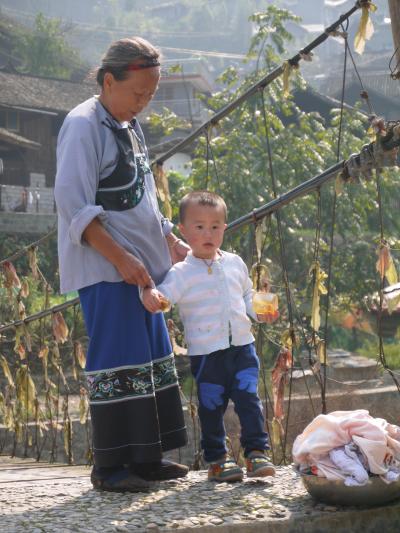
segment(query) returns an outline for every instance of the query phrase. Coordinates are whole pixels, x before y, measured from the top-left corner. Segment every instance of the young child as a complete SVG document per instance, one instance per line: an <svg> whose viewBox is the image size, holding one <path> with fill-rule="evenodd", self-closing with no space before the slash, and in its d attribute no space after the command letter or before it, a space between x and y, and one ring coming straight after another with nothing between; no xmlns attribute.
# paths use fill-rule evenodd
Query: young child
<svg viewBox="0 0 400 533"><path fill-rule="evenodd" d="M259 362L254 346L254 340L248 315L256 319L252 306L252 286L245 263L238 255L220 250L226 226L227 210L224 200L212 192L200 191L187 194L180 203L180 231L191 249L185 260L174 265L158 287L143 289L142 302L149 311L156 312L162 308L162 298L166 298L173 304L178 304L179 313L184 326L185 336L191 361L191 370L197 383L201 429L201 442L205 460L210 464L207 479L217 481L239 481L243 479L243 470L227 455L226 438L223 417L230 398L233 402L241 425L241 442L246 460L247 476L254 477L272 476L276 472L265 453L269 449L268 436L264 429L264 420L261 403L257 393L259 370Z"/></svg>

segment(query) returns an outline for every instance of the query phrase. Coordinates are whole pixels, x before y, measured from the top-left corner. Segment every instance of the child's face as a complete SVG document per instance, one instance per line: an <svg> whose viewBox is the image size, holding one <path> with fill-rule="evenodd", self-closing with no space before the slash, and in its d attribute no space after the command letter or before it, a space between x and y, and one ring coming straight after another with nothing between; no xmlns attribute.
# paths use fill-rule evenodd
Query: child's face
<svg viewBox="0 0 400 533"><path fill-rule="evenodd" d="M188 204L183 223L179 224L180 231L192 249L193 254L197 257L205 259L214 259L216 252L223 242L224 233L226 226L224 212L221 207L205 206L193 204Z"/></svg>

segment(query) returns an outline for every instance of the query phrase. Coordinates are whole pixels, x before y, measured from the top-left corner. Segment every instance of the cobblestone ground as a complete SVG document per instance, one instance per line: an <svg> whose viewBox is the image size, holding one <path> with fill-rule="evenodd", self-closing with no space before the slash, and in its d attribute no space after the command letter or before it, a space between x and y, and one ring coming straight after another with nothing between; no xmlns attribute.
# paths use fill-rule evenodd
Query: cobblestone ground
<svg viewBox="0 0 400 533"><path fill-rule="evenodd" d="M69 467L34 463L33 461L0 457L0 531L10 533L29 532L36 533L99 532L103 533L133 531L140 533L145 532L186 531L199 528L199 531L231 531L240 532L256 530L248 526L258 523L261 528L256 531L306 531L300 524L306 523L311 514L332 515L338 508L315 503L306 492L300 480L291 467L279 467L276 477L263 481L247 479L241 483L230 484L207 482L206 471L192 472L185 479L160 483L154 492L145 494L127 494L100 492L92 490L89 478L89 469L85 467Z"/></svg>

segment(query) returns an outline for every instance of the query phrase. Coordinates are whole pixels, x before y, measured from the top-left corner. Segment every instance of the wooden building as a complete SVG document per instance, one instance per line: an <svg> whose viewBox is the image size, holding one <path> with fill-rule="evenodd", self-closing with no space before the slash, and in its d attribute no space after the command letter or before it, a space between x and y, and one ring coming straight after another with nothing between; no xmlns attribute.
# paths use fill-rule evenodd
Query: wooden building
<svg viewBox="0 0 400 533"><path fill-rule="evenodd" d="M24 75L11 70L3 68L0 73L0 184L26 186L36 185L31 182L32 176L41 177L40 186L50 187L54 185L56 165L56 143L58 132L67 113L76 105L93 95L96 90L94 84L78 83L62 80Z"/></svg>

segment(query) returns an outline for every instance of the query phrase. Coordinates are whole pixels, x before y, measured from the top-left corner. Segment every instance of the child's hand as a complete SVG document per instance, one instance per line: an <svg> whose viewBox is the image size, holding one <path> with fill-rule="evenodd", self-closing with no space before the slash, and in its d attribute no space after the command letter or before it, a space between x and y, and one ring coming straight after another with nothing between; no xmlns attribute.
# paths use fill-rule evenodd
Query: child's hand
<svg viewBox="0 0 400 533"><path fill-rule="evenodd" d="M160 311L161 309L160 293L154 288L147 287L143 289L142 300L144 306L149 312L154 313Z"/></svg>

